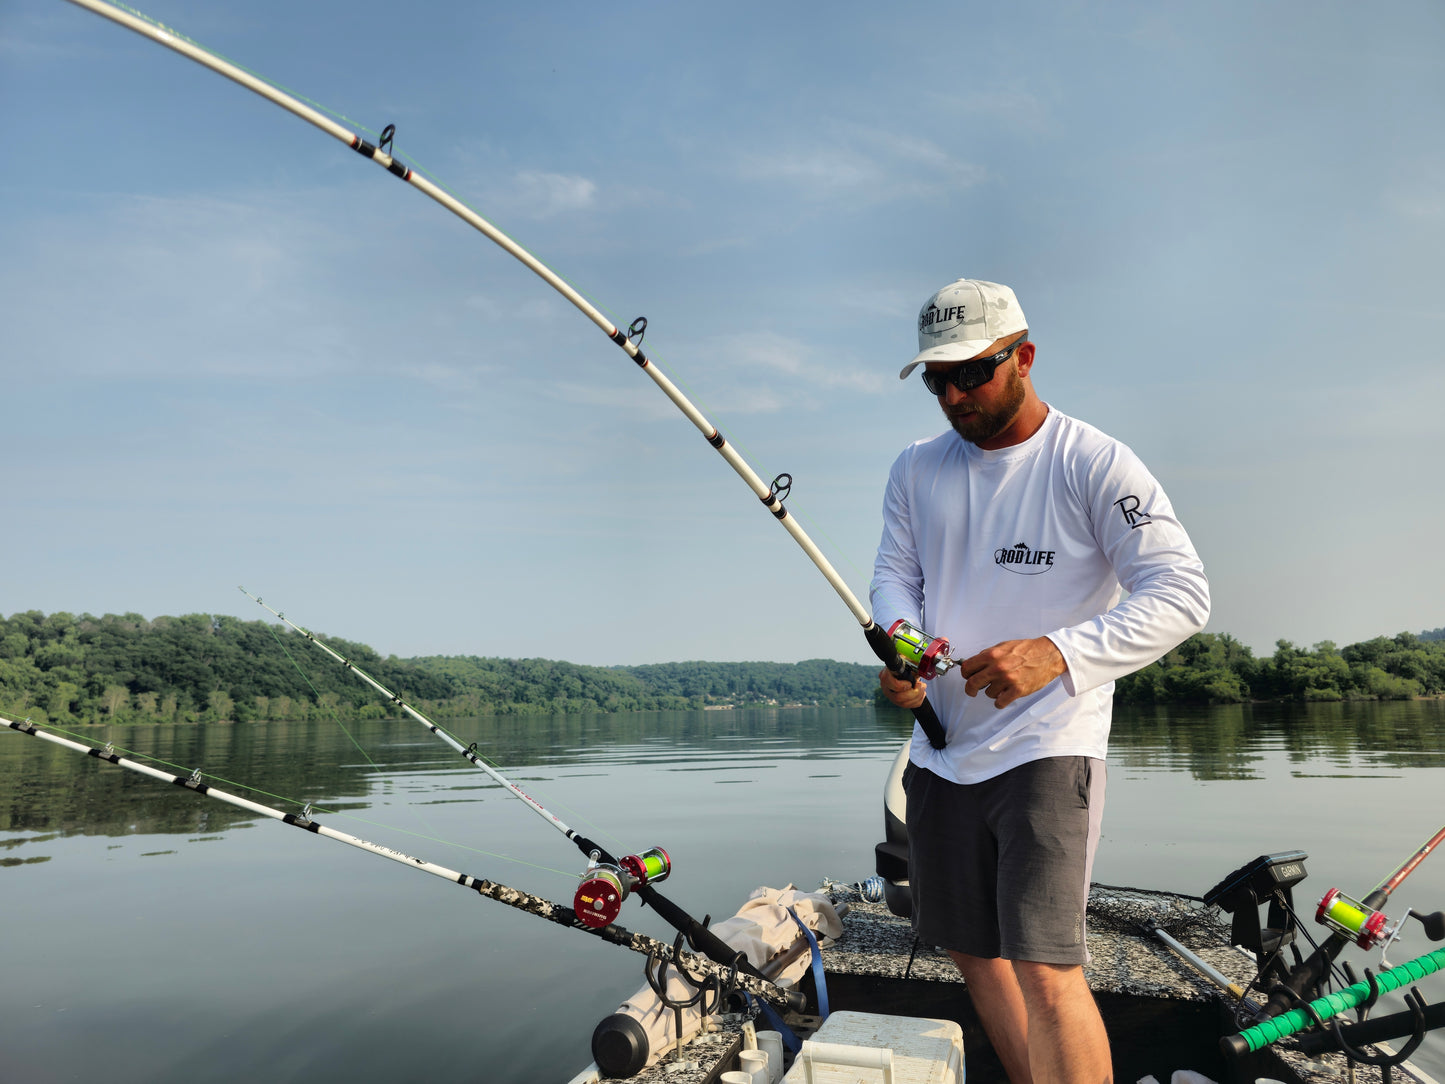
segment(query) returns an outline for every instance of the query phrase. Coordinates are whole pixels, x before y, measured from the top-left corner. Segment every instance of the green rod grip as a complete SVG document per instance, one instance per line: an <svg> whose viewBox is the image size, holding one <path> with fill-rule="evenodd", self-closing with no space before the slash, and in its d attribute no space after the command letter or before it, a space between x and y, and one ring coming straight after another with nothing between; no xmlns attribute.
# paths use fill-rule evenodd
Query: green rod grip
<svg viewBox="0 0 1445 1084"><path fill-rule="evenodd" d="M1255 1052L1272 1043L1296 1033L1313 1023L1312 1017L1302 1009L1294 1009L1228 1038L1221 1044L1227 1053ZM1380 992L1390 992L1416 981L1445 967L1445 949L1438 949L1375 977ZM1322 1020L1358 1006L1370 996L1369 983L1361 982L1312 1001L1309 1005Z"/></svg>

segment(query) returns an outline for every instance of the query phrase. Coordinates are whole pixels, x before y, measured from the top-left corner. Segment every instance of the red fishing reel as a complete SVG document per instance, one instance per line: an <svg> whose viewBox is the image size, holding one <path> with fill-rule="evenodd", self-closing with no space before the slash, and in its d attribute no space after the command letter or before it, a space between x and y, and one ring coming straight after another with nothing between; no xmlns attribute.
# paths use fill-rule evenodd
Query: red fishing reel
<svg viewBox="0 0 1445 1084"><path fill-rule="evenodd" d="M933 636L901 619L890 627L889 634L899 654L908 665L915 669L922 680L929 680L944 673L957 663L949 656L950 644L946 638Z"/></svg>
<svg viewBox="0 0 1445 1084"><path fill-rule="evenodd" d="M1338 889L1330 888L1317 908L1316 921L1349 939L1354 940L1359 947L1367 950L1377 944L1388 931L1386 927L1387 919L1385 913L1371 908L1360 902L1342 894Z"/></svg>
<svg viewBox="0 0 1445 1084"><path fill-rule="evenodd" d="M635 888L665 880L671 871L671 861L666 851L658 846L638 854L624 856L615 864L599 862L600 853L594 850L574 896L574 910L580 920L590 928L603 928L617 919L624 901Z"/></svg>

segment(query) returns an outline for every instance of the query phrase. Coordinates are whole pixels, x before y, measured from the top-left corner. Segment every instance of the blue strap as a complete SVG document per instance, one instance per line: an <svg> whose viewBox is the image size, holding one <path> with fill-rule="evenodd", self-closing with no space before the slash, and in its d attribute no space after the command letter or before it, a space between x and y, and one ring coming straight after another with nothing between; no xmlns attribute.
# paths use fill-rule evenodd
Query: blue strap
<svg viewBox="0 0 1445 1084"><path fill-rule="evenodd" d="M812 957L812 971L815 983L820 1020L826 1020L830 1012L821 950L813 931L804 924L792 908L788 908L788 913L801 929L809 944Z"/></svg>
<svg viewBox="0 0 1445 1084"><path fill-rule="evenodd" d="M802 922L793 909L789 908L788 913L801 929L809 944L820 1018L825 1020L829 1014L828 999L821 950L813 931ZM786 1048L795 1055L801 1050L801 1041L786 1025L781 1017L765 999L758 998L759 1014L767 1023L770 1029L779 1032ZM744 993L749 1006L754 1002L753 995Z"/></svg>
<svg viewBox="0 0 1445 1084"><path fill-rule="evenodd" d="M769 1026L763 1030L773 1030L779 1033L786 1048L795 1055L801 1050L801 1040L787 1027L782 1018L765 999L757 998L756 1001L759 1007L759 1015ZM747 1000L750 1004L755 1000L751 994L746 994Z"/></svg>

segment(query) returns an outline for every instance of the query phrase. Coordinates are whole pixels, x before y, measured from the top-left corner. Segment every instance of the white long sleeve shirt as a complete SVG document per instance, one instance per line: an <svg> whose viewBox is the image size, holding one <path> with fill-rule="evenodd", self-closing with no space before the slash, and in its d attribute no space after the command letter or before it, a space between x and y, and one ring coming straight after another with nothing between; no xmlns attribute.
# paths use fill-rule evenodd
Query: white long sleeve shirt
<svg viewBox="0 0 1445 1084"><path fill-rule="evenodd" d="M995 451L981 449L950 431L907 447L891 468L883 509L884 524L871 591L875 619L884 630L901 618L950 642L952 657L961 660L1002 641L1046 636L1057 645L1068 668L1063 677L999 710L986 695L966 696L963 677L953 670L929 683L927 694L947 732L947 748L935 751L916 726L910 755L913 762L957 783L978 783L1031 760L1071 754L1105 758L1115 679L1149 664L1204 627L1209 613L1209 588L1201 561L1162 488L1128 447L1084 423L1050 409L1041 428L1022 444Z"/></svg>

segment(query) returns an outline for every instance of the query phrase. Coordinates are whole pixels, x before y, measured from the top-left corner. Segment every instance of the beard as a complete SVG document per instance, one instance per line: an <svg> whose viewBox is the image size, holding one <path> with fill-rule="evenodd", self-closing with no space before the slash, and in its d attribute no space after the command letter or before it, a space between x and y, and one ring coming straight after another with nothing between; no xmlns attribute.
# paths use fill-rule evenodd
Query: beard
<svg viewBox="0 0 1445 1084"><path fill-rule="evenodd" d="M954 430L965 440L975 444L990 440L1004 432L1018 416L1026 397L1025 387L1016 365L1012 361L997 400L992 408L985 410L971 402L958 404L951 410L945 406L944 411Z"/></svg>

